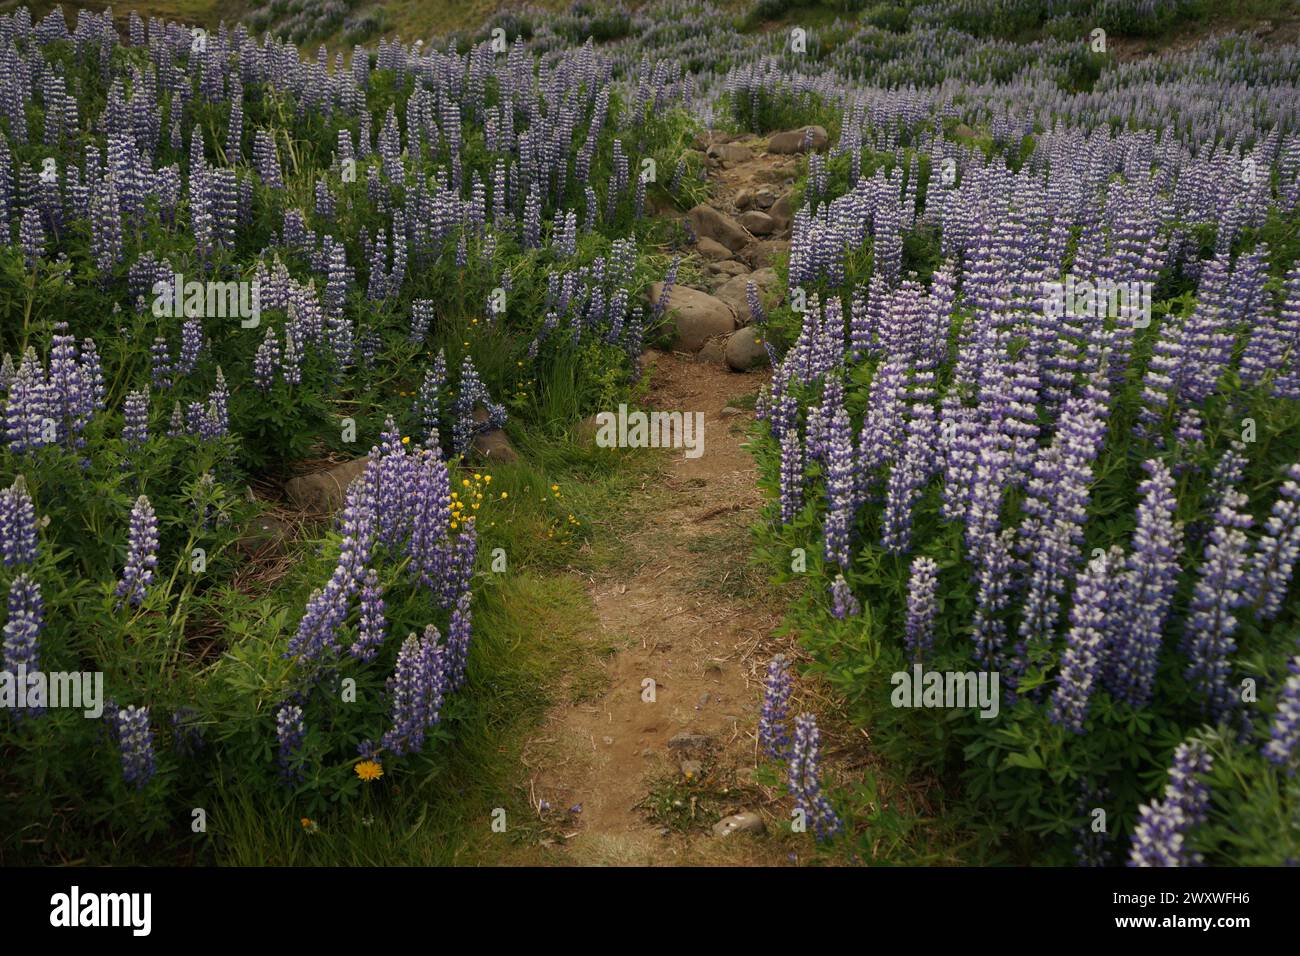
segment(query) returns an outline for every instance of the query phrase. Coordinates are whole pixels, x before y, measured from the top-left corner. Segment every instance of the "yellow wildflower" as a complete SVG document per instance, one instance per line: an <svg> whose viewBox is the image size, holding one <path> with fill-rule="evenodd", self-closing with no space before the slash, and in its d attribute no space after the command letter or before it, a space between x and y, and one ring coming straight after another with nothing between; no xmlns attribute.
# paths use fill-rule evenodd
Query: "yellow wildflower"
<svg viewBox="0 0 1300 956"><path fill-rule="evenodd" d="M382 766L378 761L372 760L366 760L358 763L354 768L357 775L360 779L367 782L375 780L383 776L383 771Z"/></svg>

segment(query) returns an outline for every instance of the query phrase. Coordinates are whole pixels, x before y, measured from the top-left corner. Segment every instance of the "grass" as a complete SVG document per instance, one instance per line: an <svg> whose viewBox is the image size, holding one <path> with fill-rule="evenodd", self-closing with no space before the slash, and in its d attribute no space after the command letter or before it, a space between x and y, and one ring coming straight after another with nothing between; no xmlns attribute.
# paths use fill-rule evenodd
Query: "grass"
<svg viewBox="0 0 1300 956"><path fill-rule="evenodd" d="M271 806L252 803L242 788L227 788L209 815L210 854L217 863L232 865L457 865L554 863L556 853L547 846L562 821L540 819L530 805L521 752L549 707L595 697L605 686L599 660L612 650L601 637L582 579L566 570L580 555L615 547L619 524L593 521L593 516L621 512L621 502L644 473L644 461L633 457L611 464L573 442L548 442L531 434L536 455L509 467L494 467L492 487L508 492L484 523L481 543L486 558L494 546L506 548L507 572L485 572L485 588L475 608L475 633L468 686L457 695L458 708L436 750L436 772L404 775L400 787L382 779L370 785L361 800L341 805L304 826L300 812L287 800ZM580 519L583 529L560 538L546 537L557 508ZM493 831L493 813L505 812L505 832ZM561 486L559 499L550 486Z"/></svg>

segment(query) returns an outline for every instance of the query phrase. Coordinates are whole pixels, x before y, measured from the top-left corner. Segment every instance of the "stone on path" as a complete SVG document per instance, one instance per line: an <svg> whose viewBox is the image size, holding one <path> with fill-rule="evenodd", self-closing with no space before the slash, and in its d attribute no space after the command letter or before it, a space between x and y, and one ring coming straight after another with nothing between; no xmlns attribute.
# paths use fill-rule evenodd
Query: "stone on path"
<svg viewBox="0 0 1300 956"><path fill-rule="evenodd" d="M788 254L790 246L790 240L772 239L766 239L755 243L748 253L749 260L755 270L759 270L771 266L779 256Z"/></svg>
<svg viewBox="0 0 1300 956"><path fill-rule="evenodd" d="M728 337L724 352L724 359L729 368L735 371L746 371L761 366L770 364L770 359L761 339L760 331L755 326L747 326L733 333Z"/></svg>
<svg viewBox="0 0 1300 956"><path fill-rule="evenodd" d="M709 205L701 204L691 209L687 214L691 226L698 239L708 238L717 241L733 252L741 251L752 239L751 235L734 220Z"/></svg>
<svg viewBox="0 0 1300 956"><path fill-rule="evenodd" d="M472 447L482 458L490 462L514 463L519 457L503 430L498 428L477 434L472 441ZM481 406L476 406L471 414L475 424L482 424L488 420L488 412Z"/></svg>
<svg viewBox="0 0 1300 956"><path fill-rule="evenodd" d="M363 457L336 465L328 469L290 479L284 486L286 496L293 505L302 511L325 514L330 514L341 508L348 485L364 471L370 459Z"/></svg>
<svg viewBox="0 0 1300 956"><path fill-rule="evenodd" d="M711 273L733 277L747 275L750 271L747 265L731 259L711 263L708 267ZM733 311L735 307L733 303Z"/></svg>
<svg viewBox="0 0 1300 956"><path fill-rule="evenodd" d="M743 213L738 220L741 225L755 236L765 236L777 231L776 221L772 216L759 210L750 210Z"/></svg>
<svg viewBox="0 0 1300 956"><path fill-rule="evenodd" d="M812 126L773 134L768 140L767 152L785 155L806 152L807 132L811 128L811 148L817 152L825 149L829 142L828 134L824 127L818 126Z"/></svg>
<svg viewBox="0 0 1300 956"><path fill-rule="evenodd" d="M762 818L755 813L749 812L741 812L724 818L713 826L713 835L720 837L726 837L738 832L756 834L762 834L766 832L766 828Z"/></svg>
<svg viewBox="0 0 1300 956"><path fill-rule="evenodd" d="M730 306L736 314L738 322L742 325L747 325L755 319L750 310L747 288L751 282L756 286L760 300L764 308L770 309L780 302L782 297L779 278L773 268L762 268L751 273L735 276L719 287L715 295Z"/></svg>
<svg viewBox="0 0 1300 956"><path fill-rule="evenodd" d="M727 303L699 290L680 285L674 285L670 293L666 311L668 318L674 322L676 330L674 349L685 352L698 352L708 339L714 336L728 334L736 329L735 313ZM663 282L655 282L649 288L649 299L652 304L658 301L663 291Z"/></svg>
<svg viewBox="0 0 1300 956"><path fill-rule="evenodd" d="M748 147L735 143L718 143L710 146L707 151L708 157L724 163L743 163L753 159L753 152Z"/></svg>
<svg viewBox="0 0 1300 956"><path fill-rule="evenodd" d="M706 236L702 236L697 240L696 249L704 258L714 262L731 258L733 252L721 243Z"/></svg>

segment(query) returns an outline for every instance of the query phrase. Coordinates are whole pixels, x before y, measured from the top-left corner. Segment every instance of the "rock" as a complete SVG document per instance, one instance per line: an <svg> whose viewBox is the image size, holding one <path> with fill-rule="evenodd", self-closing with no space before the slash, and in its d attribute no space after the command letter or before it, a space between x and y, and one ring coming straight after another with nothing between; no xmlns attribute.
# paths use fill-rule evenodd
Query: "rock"
<svg viewBox="0 0 1300 956"><path fill-rule="evenodd" d="M766 827L761 817L751 812L741 812L724 818L714 825L713 830L714 835L720 837L726 837L738 832L760 835L766 832Z"/></svg>
<svg viewBox="0 0 1300 956"><path fill-rule="evenodd" d="M733 203L737 209L743 211L748 209L755 204L756 198L755 194L748 189L743 188L736 192L733 198Z"/></svg>
<svg viewBox="0 0 1300 956"><path fill-rule="evenodd" d="M816 151L823 151L828 144L829 138L826 129L820 126L813 126L777 133L769 138L767 149L768 153L773 153L786 155L806 152L805 144L807 131L811 128L811 148Z"/></svg>
<svg viewBox="0 0 1300 956"><path fill-rule="evenodd" d="M778 199L776 192L767 186L761 186L753 195L753 204L759 208L767 211Z"/></svg>
<svg viewBox="0 0 1300 956"><path fill-rule="evenodd" d="M738 138L740 134L731 133L720 130L707 130L695 136L695 145L701 151L706 151L711 145L731 142Z"/></svg>
<svg viewBox="0 0 1300 956"><path fill-rule="evenodd" d="M715 143L708 148L707 153L708 157L724 163L740 163L749 161L753 159L753 152L748 147L734 143Z"/></svg>
<svg viewBox="0 0 1300 956"><path fill-rule="evenodd" d="M708 735L692 732L682 732L677 734L668 741L668 748L674 751L697 752L705 752L712 748L713 741Z"/></svg>
<svg viewBox="0 0 1300 956"><path fill-rule="evenodd" d="M750 234L734 220L708 205L702 204L692 208L686 215L697 238L708 238L718 241L733 252L738 252L746 246L751 239Z"/></svg>
<svg viewBox="0 0 1300 956"><path fill-rule="evenodd" d="M294 536L295 525L272 514L268 513L253 518L244 525L244 533L235 543L236 551L248 557L266 550L275 553L282 551L285 542Z"/></svg>
<svg viewBox="0 0 1300 956"><path fill-rule="evenodd" d="M702 236L697 240L696 249L702 256L711 261L729 259L733 254L731 250L719 242L706 236Z"/></svg>
<svg viewBox="0 0 1300 956"><path fill-rule="evenodd" d="M729 259L722 261L710 264L709 269L711 272L728 277L728 278L748 274L751 270L744 264L734 260Z"/></svg>
<svg viewBox="0 0 1300 956"><path fill-rule="evenodd" d="M368 456L334 466L326 470L292 478L284 486L285 494L293 505L303 511L328 514L336 511L342 506L348 485L364 471L369 462Z"/></svg>
<svg viewBox="0 0 1300 956"><path fill-rule="evenodd" d="M789 240L780 240L769 239L758 242L749 252L749 260L756 271L770 266L781 256L788 254L790 245Z"/></svg>
<svg viewBox="0 0 1300 956"><path fill-rule="evenodd" d="M731 278L717 290L716 296L730 306L735 313L740 324L747 325L755 319L750 310L747 289L751 281L757 288L762 305L769 310L782 300L779 277L772 268L763 268L751 273Z"/></svg>
<svg viewBox="0 0 1300 956"><path fill-rule="evenodd" d="M683 776L689 781L695 781L701 778L703 774L703 767L702 763L696 760L683 760L680 765L680 769Z"/></svg>
<svg viewBox="0 0 1300 956"><path fill-rule="evenodd" d="M712 336L730 334L736 327L735 314L728 304L707 293L680 285L673 285L665 314L675 323L676 335L673 348L680 351L697 352ZM649 295L651 303L657 302L663 291L663 282L655 282L650 286Z"/></svg>
<svg viewBox="0 0 1300 956"><path fill-rule="evenodd" d="M696 362L707 364L723 364L727 336L717 336L706 342L696 356Z"/></svg>
<svg viewBox="0 0 1300 956"><path fill-rule="evenodd" d="M489 462L499 462L512 463L518 460L519 456L502 429L492 429L475 436L472 442L472 449ZM476 424L482 424L488 420L488 413L481 405L473 408L472 417Z"/></svg>
<svg viewBox="0 0 1300 956"><path fill-rule="evenodd" d="M747 326L729 335L724 351L724 359L729 368L735 371L747 371L754 368L770 364L770 359L762 342L759 330L754 326Z"/></svg>
<svg viewBox="0 0 1300 956"><path fill-rule="evenodd" d="M776 222L773 217L766 213L758 210L750 210L743 213L739 218L739 223L755 236L767 236L776 230Z"/></svg>
<svg viewBox="0 0 1300 956"><path fill-rule="evenodd" d="M776 231L783 232L790 228L793 217L793 211L790 196L786 194L777 199L769 208L768 213L776 224Z"/></svg>
<svg viewBox="0 0 1300 956"><path fill-rule="evenodd" d="M723 407L719 412L719 417L724 418L729 418L745 414L744 410L729 405Z"/></svg>

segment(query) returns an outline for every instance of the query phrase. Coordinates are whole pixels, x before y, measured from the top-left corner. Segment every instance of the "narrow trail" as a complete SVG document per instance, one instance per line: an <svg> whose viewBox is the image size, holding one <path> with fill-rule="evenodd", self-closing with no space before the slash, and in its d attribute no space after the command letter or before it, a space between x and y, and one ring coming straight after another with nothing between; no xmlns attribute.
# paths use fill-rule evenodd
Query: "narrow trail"
<svg viewBox="0 0 1300 956"><path fill-rule="evenodd" d="M651 820L642 803L656 786L707 786L724 811L754 810L744 784L755 762L755 727L769 642L781 608L756 602L744 586L747 533L764 501L755 484L755 463L742 444L753 413L731 407L728 402L755 393L762 376L739 374L674 353L656 354L651 370L652 407L704 412L705 452L694 460L674 449L656 486L647 490L643 520L625 540L625 560L587 582L604 640L618 649L604 663L609 685L597 700L555 709L528 749L535 772L530 784L535 798L566 809L580 806L563 846L574 864L646 864L686 862L716 854L718 839L702 826L679 832ZM654 680L653 702L646 699L645 680ZM749 840L748 854L763 852Z"/></svg>
<svg viewBox="0 0 1300 956"><path fill-rule="evenodd" d="M782 791L755 783L756 729L766 663L784 642L772 636L784 605L762 574L748 564L750 530L764 504L746 438L753 421L752 398L767 379L766 370L740 374L721 363L724 336L715 337L698 355L677 352L647 353L650 409L704 414L704 454L689 459L680 448L666 453L662 473L644 488L619 560L586 581L600 630L593 643L615 649L603 662L608 685L597 699L555 707L525 752L531 800L539 813L564 811L568 823L557 841L565 860L575 865L784 864L790 861L786 840L770 838L783 824ZM793 180L795 159L766 153L759 143L720 151L712 135L699 144L708 154L714 196L708 204L728 219L735 257L712 265L705 293L766 263L760 259L773 245L735 223L737 193L767 189L769 207ZM711 823L741 811L761 817L769 837L755 840L744 834L714 835ZM731 304L742 326L750 316Z"/></svg>

